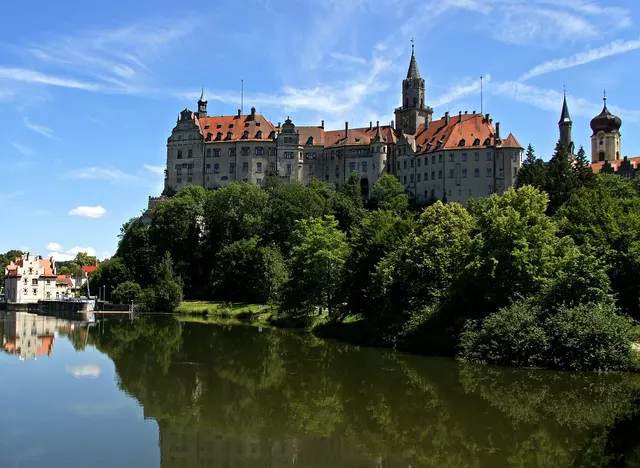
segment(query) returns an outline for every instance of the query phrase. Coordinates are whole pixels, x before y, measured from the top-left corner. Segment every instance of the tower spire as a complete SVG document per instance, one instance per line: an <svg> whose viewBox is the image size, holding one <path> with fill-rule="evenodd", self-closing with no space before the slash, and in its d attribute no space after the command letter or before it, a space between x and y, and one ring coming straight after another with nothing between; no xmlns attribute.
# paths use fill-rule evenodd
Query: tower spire
<svg viewBox="0 0 640 468"><path fill-rule="evenodd" d="M417 63L417 61L415 57L414 39L411 39L412 49L412 53L410 61L410 63L407 75L407 79L417 78L421 78Z"/></svg>
<svg viewBox="0 0 640 468"><path fill-rule="evenodd" d="M559 123L559 124L566 123L572 123L572 120L571 120L567 102L566 95L566 87L564 87L564 97L562 110L561 117Z"/></svg>

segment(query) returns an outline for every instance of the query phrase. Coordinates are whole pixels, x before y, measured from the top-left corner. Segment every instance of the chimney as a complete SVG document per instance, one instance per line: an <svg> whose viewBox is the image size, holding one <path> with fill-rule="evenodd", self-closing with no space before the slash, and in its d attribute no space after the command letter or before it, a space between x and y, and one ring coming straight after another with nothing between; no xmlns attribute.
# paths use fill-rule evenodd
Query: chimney
<svg viewBox="0 0 640 468"><path fill-rule="evenodd" d="M241 109L238 109L237 116L240 117L242 112Z"/></svg>
<svg viewBox="0 0 640 468"><path fill-rule="evenodd" d="M486 115L486 121L488 122L490 119L490 115L488 112Z"/></svg>
<svg viewBox="0 0 640 468"><path fill-rule="evenodd" d="M445 121L448 126L450 119L448 110L446 113L445 111Z"/></svg>
<svg viewBox="0 0 640 468"><path fill-rule="evenodd" d="M459 111L459 122L462 122L462 111Z"/></svg>
<svg viewBox="0 0 640 468"><path fill-rule="evenodd" d="M378 130L379 128L380 124L379 126L379 121L377 121L376 126Z"/></svg>
<svg viewBox="0 0 640 468"><path fill-rule="evenodd" d="M477 114L476 113L475 109L473 112L473 115Z"/></svg>
<svg viewBox="0 0 640 468"><path fill-rule="evenodd" d="M255 107L252 106L251 109L251 120L254 121L255 121L256 110Z"/></svg>
<svg viewBox="0 0 640 468"><path fill-rule="evenodd" d="M493 123L493 119L490 119L489 122L491 125Z"/></svg>
<svg viewBox="0 0 640 468"><path fill-rule="evenodd" d="M495 139L497 140L500 139L500 122L497 122L496 125Z"/></svg>
<svg viewBox="0 0 640 468"><path fill-rule="evenodd" d="M370 121L370 130L372 130L372 121Z"/></svg>
<svg viewBox="0 0 640 468"><path fill-rule="evenodd" d="M280 128L281 126L281 122L278 122L278 123L277 127Z"/></svg>
<svg viewBox="0 0 640 468"><path fill-rule="evenodd" d="M468 111L466 111L465 110L464 115L467 115L468 113Z"/></svg>
<svg viewBox="0 0 640 468"><path fill-rule="evenodd" d="M345 124L345 137L348 137L348 133L349 127L348 121L346 121Z"/></svg>
<svg viewBox="0 0 640 468"><path fill-rule="evenodd" d="M325 121L323 119L321 122L321 127L324 128Z"/></svg>

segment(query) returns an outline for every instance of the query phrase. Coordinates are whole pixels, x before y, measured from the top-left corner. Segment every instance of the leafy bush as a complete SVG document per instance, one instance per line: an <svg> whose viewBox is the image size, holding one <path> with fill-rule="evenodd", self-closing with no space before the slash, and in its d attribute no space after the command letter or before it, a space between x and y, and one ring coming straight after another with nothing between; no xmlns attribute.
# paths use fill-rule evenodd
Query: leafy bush
<svg viewBox="0 0 640 468"><path fill-rule="evenodd" d="M133 301L134 303L137 302L139 297L142 292L140 285L131 281L127 281L122 283L112 292L111 299L113 303L125 304L129 304Z"/></svg>
<svg viewBox="0 0 640 468"><path fill-rule="evenodd" d="M155 285L144 290L139 297L139 308L144 311L153 312L167 312L172 313L176 311L182 301L183 295L183 288L181 283L174 277L171 255L166 251L158 271L157 281Z"/></svg>

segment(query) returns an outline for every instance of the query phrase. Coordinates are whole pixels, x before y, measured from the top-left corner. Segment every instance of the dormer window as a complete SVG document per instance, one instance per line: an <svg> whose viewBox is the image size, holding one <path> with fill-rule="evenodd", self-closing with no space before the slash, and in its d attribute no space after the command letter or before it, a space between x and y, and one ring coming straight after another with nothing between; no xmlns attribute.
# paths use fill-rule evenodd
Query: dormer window
<svg viewBox="0 0 640 468"><path fill-rule="evenodd" d="M226 139L227 140L231 140L233 136L233 133L229 131L227 134Z"/></svg>
<svg viewBox="0 0 640 468"><path fill-rule="evenodd" d="M461 147L464 147L466 145L466 141L463 139L461 139L459 143L460 148Z"/></svg>
<svg viewBox="0 0 640 468"><path fill-rule="evenodd" d="M438 148L442 146L443 142L442 140L438 140L436 146L436 148Z"/></svg>
<svg viewBox="0 0 640 468"><path fill-rule="evenodd" d="M249 122L245 122L245 127L249 127L250 125L250 123Z"/></svg>
<svg viewBox="0 0 640 468"><path fill-rule="evenodd" d="M222 124L218 123L216 126L216 128L220 129L221 127L222 129Z"/></svg>
<svg viewBox="0 0 640 468"><path fill-rule="evenodd" d="M491 144L491 139L489 138L487 138L484 143L485 146L490 146Z"/></svg>
<svg viewBox="0 0 640 468"><path fill-rule="evenodd" d="M310 136L307 141L307 145L313 145L314 143L314 138L311 136Z"/></svg>
<svg viewBox="0 0 640 468"><path fill-rule="evenodd" d="M222 138L222 134L221 132L217 132L216 139L216 141L220 141Z"/></svg>
<svg viewBox="0 0 640 468"><path fill-rule="evenodd" d="M243 134L242 138L244 139L248 139L249 135L249 132L245 130L243 133Z"/></svg>
<svg viewBox="0 0 640 468"><path fill-rule="evenodd" d="M356 143L360 142L360 138L357 138L355 139Z"/></svg>
<svg viewBox="0 0 640 468"><path fill-rule="evenodd" d="M480 144L480 139L478 138L477 137L474 141L473 145L475 146L479 146Z"/></svg>
<svg viewBox="0 0 640 468"><path fill-rule="evenodd" d="M229 125L229 128L233 128L234 126L233 122L232 124L231 122Z"/></svg>
<svg viewBox="0 0 640 468"><path fill-rule="evenodd" d="M269 135L269 139L274 139L275 137L275 131L271 131Z"/></svg>
<svg viewBox="0 0 640 468"><path fill-rule="evenodd" d="M257 127L261 126L261 123L260 122L256 122L255 124Z"/></svg>
<svg viewBox="0 0 640 468"><path fill-rule="evenodd" d="M256 135L256 139L262 139L263 135L261 130L260 130L258 131L257 131Z"/></svg>
<svg viewBox="0 0 640 468"><path fill-rule="evenodd" d="M207 129L211 128L210 127L209 123L208 125L207 123L204 128Z"/></svg>
<svg viewBox="0 0 640 468"><path fill-rule="evenodd" d="M208 132L210 133L207 133L206 140L207 141L211 141L212 137L212 133Z"/></svg>

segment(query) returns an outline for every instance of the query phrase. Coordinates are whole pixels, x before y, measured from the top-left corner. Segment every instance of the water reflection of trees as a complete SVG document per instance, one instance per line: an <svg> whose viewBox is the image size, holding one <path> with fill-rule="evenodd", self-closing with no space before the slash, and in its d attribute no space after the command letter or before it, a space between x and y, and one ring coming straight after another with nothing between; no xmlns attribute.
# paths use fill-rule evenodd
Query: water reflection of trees
<svg viewBox="0 0 640 468"><path fill-rule="evenodd" d="M244 460L245 466L289 466L295 461L302 466L436 466L458 467L489 466L602 466L616 457L610 430L632 415L640 376L620 374L575 374L459 365L448 359L427 359L321 341L309 336L242 327L226 327L183 324L171 319L142 318L133 324L107 325L102 333L89 338L114 361L122 389L141 401L146 416L159 421L163 466L169 467L186 460L187 466L224 466L220 460Z"/></svg>

